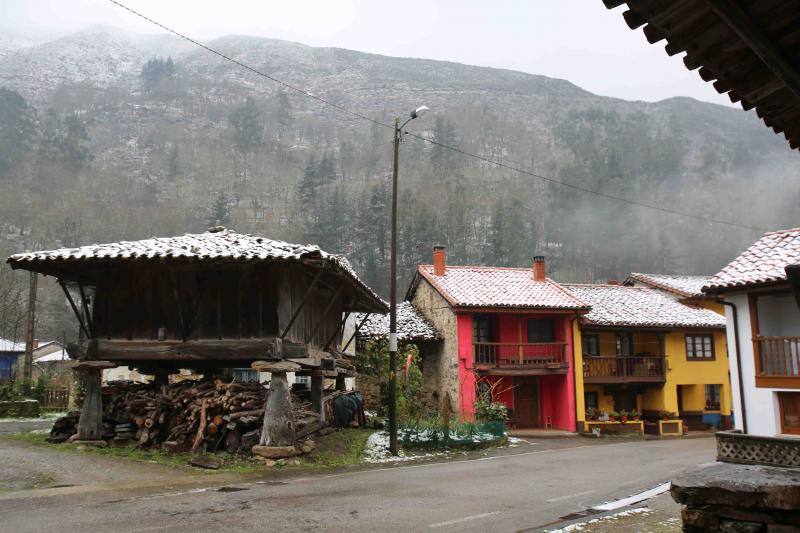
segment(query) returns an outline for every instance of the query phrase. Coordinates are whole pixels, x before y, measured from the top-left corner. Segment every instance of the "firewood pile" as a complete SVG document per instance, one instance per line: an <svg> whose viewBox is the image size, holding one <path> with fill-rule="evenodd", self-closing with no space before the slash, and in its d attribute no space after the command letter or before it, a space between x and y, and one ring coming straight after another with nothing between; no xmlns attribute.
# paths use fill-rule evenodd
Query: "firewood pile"
<svg viewBox="0 0 800 533"><path fill-rule="evenodd" d="M142 384L119 382L102 388L103 407L104 439L120 446L132 444L140 448L160 447L176 451L208 452L225 451L229 453L249 454L252 446L258 443L263 423L264 407L269 389L259 383L229 383L217 380L187 381L166 385ZM304 439L326 428L307 400L307 391L292 391L292 413L297 441ZM51 442L63 442L76 437L79 412L73 412L55 421L50 437ZM325 397L326 412L331 412L333 401L342 395L354 394L336 391Z"/></svg>

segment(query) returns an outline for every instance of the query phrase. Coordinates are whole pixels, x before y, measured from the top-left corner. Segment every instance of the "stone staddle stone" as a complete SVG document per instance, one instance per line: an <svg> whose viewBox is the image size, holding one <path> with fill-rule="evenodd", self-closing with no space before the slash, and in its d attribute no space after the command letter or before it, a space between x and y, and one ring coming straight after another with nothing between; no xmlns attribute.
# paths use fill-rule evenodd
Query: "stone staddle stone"
<svg viewBox="0 0 800 533"><path fill-rule="evenodd" d="M796 512L800 507L800 469L773 467L769 466L736 464L718 462L679 476L673 480L670 491L673 498L678 503L690 506L715 505L735 507L786 510Z"/></svg>

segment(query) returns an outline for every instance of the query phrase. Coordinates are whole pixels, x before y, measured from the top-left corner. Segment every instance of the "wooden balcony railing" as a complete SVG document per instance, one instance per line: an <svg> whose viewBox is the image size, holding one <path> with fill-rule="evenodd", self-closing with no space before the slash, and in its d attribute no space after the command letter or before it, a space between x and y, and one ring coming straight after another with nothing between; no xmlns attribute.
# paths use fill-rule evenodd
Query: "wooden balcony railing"
<svg viewBox="0 0 800 533"><path fill-rule="evenodd" d="M595 356L584 354L583 362L584 370L584 378L588 381L663 381L665 376L664 369L664 357L640 356L623 357L611 356Z"/></svg>
<svg viewBox="0 0 800 533"><path fill-rule="evenodd" d="M569 367L566 355L566 342L538 343L510 343L488 342L475 342L473 346L474 352L474 361L477 366L538 368L548 369Z"/></svg>
<svg viewBox="0 0 800 533"><path fill-rule="evenodd" d="M756 369L756 385L763 387L800 387L800 337L794 336L759 336L754 339L754 346Z"/></svg>

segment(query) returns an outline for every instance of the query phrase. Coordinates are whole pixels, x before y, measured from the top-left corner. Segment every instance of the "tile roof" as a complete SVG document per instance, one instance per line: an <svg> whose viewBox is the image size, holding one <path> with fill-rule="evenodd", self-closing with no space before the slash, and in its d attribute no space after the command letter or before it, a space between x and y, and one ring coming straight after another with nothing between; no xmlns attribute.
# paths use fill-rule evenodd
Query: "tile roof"
<svg viewBox="0 0 800 533"><path fill-rule="evenodd" d="M786 281L785 266L800 263L800 228L767 233L727 265L702 288L707 291L717 291L722 289L764 284Z"/></svg>
<svg viewBox="0 0 800 533"><path fill-rule="evenodd" d="M20 343L4 338L0 338L0 352L25 352L26 345L24 342Z"/></svg>
<svg viewBox="0 0 800 533"><path fill-rule="evenodd" d="M135 241L126 241L44 251L19 253L11 256L7 261L13 268L36 269L31 267L58 261L79 262L109 260L160 259L169 258L202 261L228 260L283 261L318 259L333 265L376 300L382 301L357 275L345 257L325 252L315 245L299 245L247 234L242 234L220 227L203 233L161 238L156 237Z"/></svg>
<svg viewBox="0 0 800 533"><path fill-rule="evenodd" d="M626 281L636 281L653 287L671 292L685 298L698 297L703 297L702 287L708 283L712 276L701 276L679 275L640 273L631 273Z"/></svg>
<svg viewBox="0 0 800 533"><path fill-rule="evenodd" d="M579 311L589 309L586 304L552 280L534 281L531 268L514 268L467 266L447 266L444 276L435 276L432 265L420 265L417 272L432 284L453 307L490 307L561 310L572 310Z"/></svg>
<svg viewBox="0 0 800 533"><path fill-rule="evenodd" d="M71 360L66 350L67 349L62 348L55 351L42 356L37 358L35 358L35 362L40 363L48 362L67 361Z"/></svg>
<svg viewBox="0 0 800 533"><path fill-rule="evenodd" d="M397 319L398 341L426 341L442 339L441 335L427 319L416 310L410 302L405 301L398 304L397 311ZM360 328L358 336L364 338L372 338L388 336L389 330L389 313L385 314L371 314ZM354 318L356 325L360 324L364 317L364 313L355 313Z"/></svg>
<svg viewBox="0 0 800 533"><path fill-rule="evenodd" d="M726 323L725 317L711 310L685 304L657 289L616 285L593 285L565 284L564 287L591 306L590 312L582 317L587 324L602 326L651 327L695 327L724 328Z"/></svg>

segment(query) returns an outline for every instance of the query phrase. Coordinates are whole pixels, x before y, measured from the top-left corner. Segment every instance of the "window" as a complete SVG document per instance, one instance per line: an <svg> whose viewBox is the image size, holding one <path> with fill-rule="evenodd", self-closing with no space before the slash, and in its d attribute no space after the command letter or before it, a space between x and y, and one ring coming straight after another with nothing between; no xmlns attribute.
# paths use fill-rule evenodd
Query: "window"
<svg viewBox="0 0 800 533"><path fill-rule="evenodd" d="M309 385L310 387L310 376L304 375L298 375L296 374L294 378L294 383Z"/></svg>
<svg viewBox="0 0 800 533"><path fill-rule="evenodd" d="M597 410L599 407L598 394L597 392L587 391L585 394L585 408L588 409L592 408Z"/></svg>
<svg viewBox="0 0 800 533"><path fill-rule="evenodd" d="M256 209L255 212L255 219L258 220L263 220L265 217L265 213L264 209Z"/></svg>
<svg viewBox="0 0 800 533"><path fill-rule="evenodd" d="M592 356L600 356L600 344L599 335L593 334L591 335L584 335L583 340L583 348L584 354Z"/></svg>
<svg viewBox="0 0 800 533"><path fill-rule="evenodd" d="M555 325L554 320L550 319L527 319L527 343L538 343L553 342Z"/></svg>
<svg viewBox="0 0 800 533"><path fill-rule="evenodd" d="M621 333L616 335L615 341L616 343L616 356L621 357L629 357L633 355L633 339L632 335L625 333Z"/></svg>
<svg viewBox="0 0 800 533"><path fill-rule="evenodd" d="M478 381L476 384L476 396L478 400L483 400L485 399L491 401L494 399L491 396L491 386L485 381Z"/></svg>
<svg viewBox="0 0 800 533"><path fill-rule="evenodd" d="M687 359L692 360L711 360L715 359L714 350L713 336L709 334L704 334L700 335L686 335L685 341L686 343L686 351Z"/></svg>
<svg viewBox="0 0 800 533"><path fill-rule="evenodd" d="M473 321L474 337L475 342L491 342L491 319L486 316L476 316Z"/></svg>
<svg viewBox="0 0 800 533"><path fill-rule="evenodd" d="M255 370L244 368L237 368L233 370L233 376L235 381L240 383L255 382L259 382L259 372Z"/></svg>
<svg viewBox="0 0 800 533"><path fill-rule="evenodd" d="M705 388L706 403L705 408L707 410L720 410L720 395L721 385L706 385Z"/></svg>
<svg viewBox="0 0 800 533"><path fill-rule="evenodd" d="M785 434L800 434L800 393L792 392L778 392L778 396L780 408L781 428L781 432Z"/></svg>

